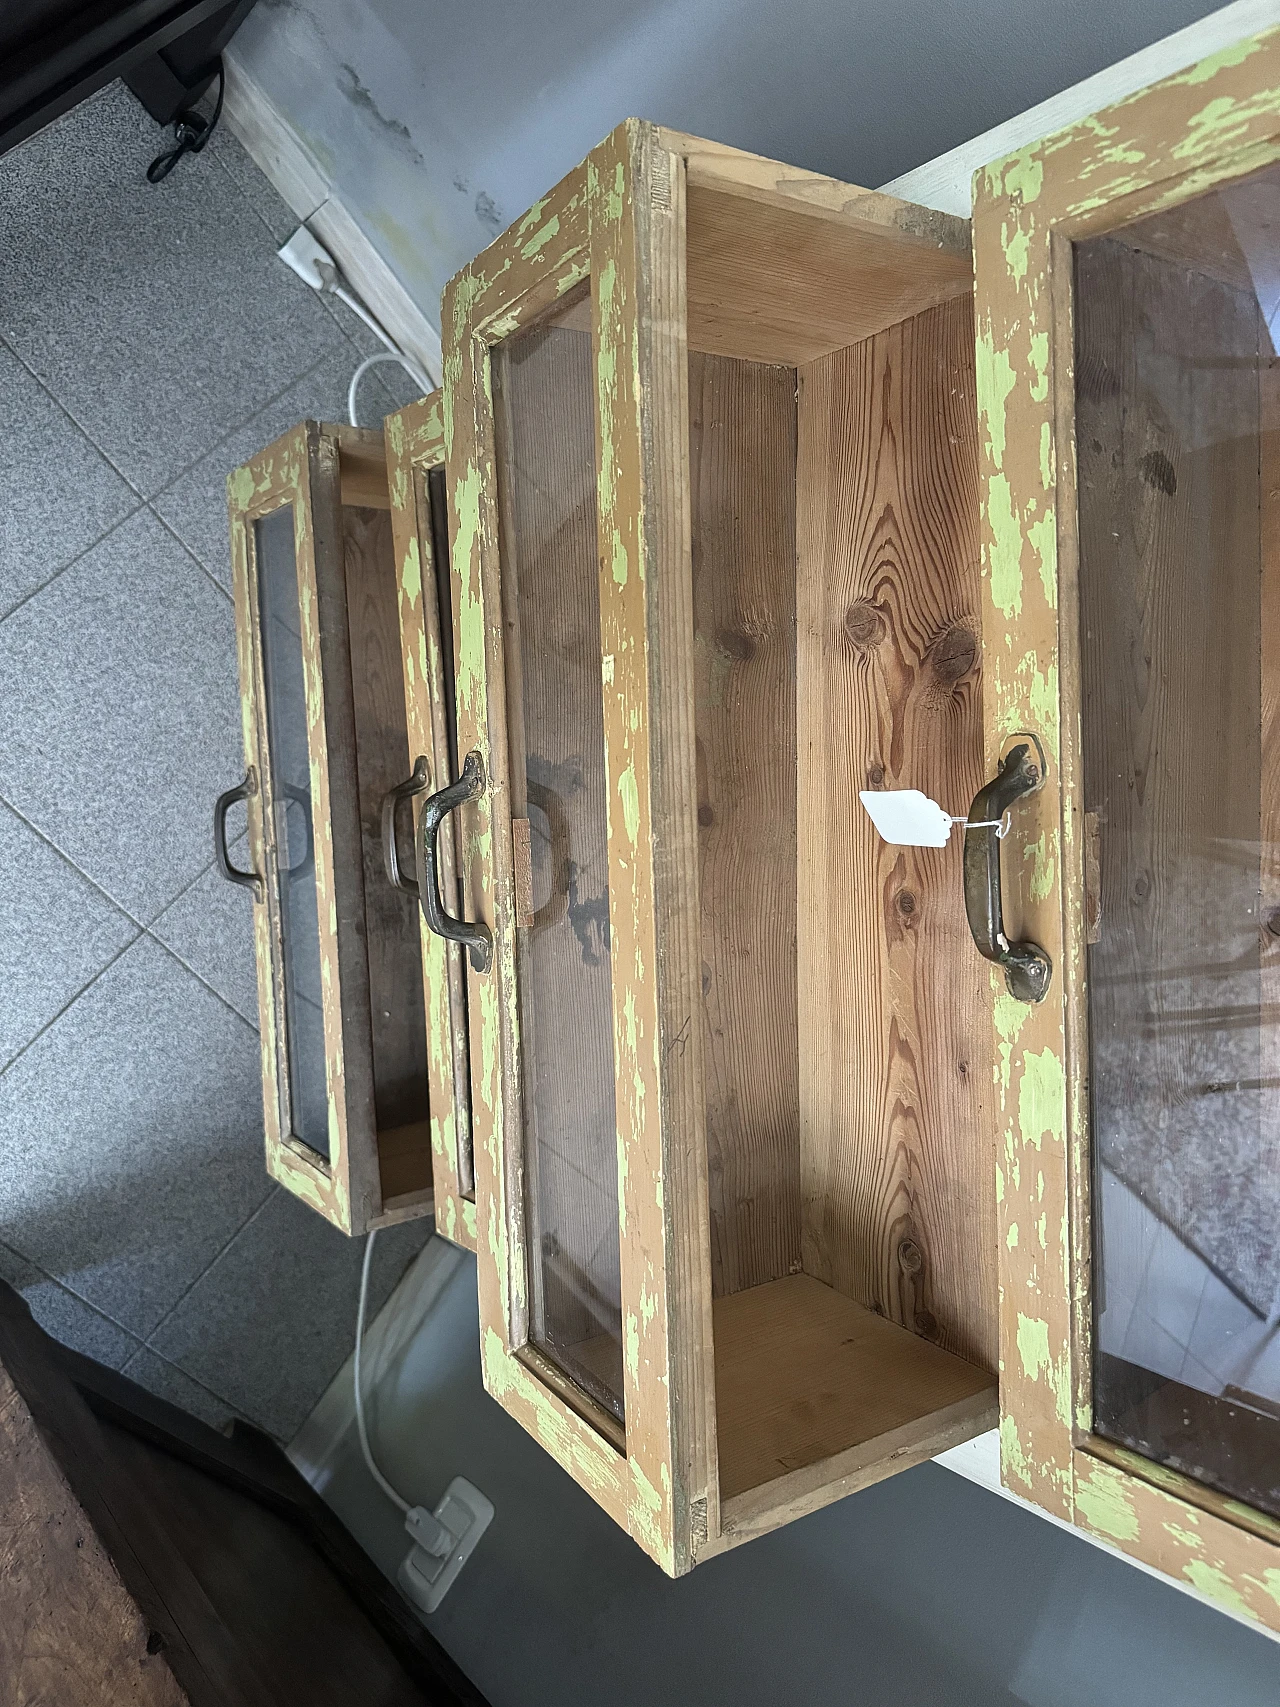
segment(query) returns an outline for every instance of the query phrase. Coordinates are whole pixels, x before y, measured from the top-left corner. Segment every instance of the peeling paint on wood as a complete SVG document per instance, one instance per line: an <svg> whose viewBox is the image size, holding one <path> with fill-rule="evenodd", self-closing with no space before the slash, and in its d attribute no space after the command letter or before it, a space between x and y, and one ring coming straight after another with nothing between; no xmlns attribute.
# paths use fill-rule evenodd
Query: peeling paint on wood
<svg viewBox="0 0 1280 1707"><path fill-rule="evenodd" d="M1085 953L1083 820L1079 790L1070 241L1120 225L1280 158L1280 31L1271 30L976 173L974 227L979 395L984 457L984 696L992 767L1011 735L1032 730L1050 758L1046 786L1021 810L1007 878L1010 929L1039 941L1054 958L1054 980L1045 1002L1033 1009L996 997L1002 1346L1001 1431L1003 1479L1015 1492L1193 1586L1219 1603L1280 1628L1280 1553L1262 1518L1172 1473L1091 1441L1090 1164L1083 1021Z"/></svg>

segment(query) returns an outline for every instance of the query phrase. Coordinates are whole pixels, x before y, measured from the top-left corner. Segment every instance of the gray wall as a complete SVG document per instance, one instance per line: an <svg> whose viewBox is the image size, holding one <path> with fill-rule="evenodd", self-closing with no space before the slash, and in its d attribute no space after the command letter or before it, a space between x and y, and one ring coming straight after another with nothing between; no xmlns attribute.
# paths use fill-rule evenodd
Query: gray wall
<svg viewBox="0 0 1280 1707"><path fill-rule="evenodd" d="M261 0L235 40L235 52L329 171L334 187L434 323L446 280L625 117L634 114L865 185L880 185L1217 8L1213 0L737 0L454 0Z"/></svg>
<svg viewBox="0 0 1280 1707"><path fill-rule="evenodd" d="M1280 1646L1084 1541L937 1465L923 1465L700 1567L680 1582L670 1581L481 1389L474 1259L457 1251L450 1280L404 1356L378 1377L372 1431L382 1468L407 1499L433 1506L454 1474L468 1476L495 1502L495 1520L430 1625L495 1707L557 1707L588 1702L617 1707L1041 1707L1275 1707L1280 1697ZM350 1434L326 1497L392 1576L408 1548L398 1513L370 1481Z"/></svg>

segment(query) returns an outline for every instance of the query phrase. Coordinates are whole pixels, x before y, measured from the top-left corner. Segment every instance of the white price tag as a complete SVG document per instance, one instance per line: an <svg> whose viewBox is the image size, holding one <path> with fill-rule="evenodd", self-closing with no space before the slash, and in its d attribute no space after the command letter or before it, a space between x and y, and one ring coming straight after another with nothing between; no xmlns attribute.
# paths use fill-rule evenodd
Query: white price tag
<svg viewBox="0 0 1280 1707"><path fill-rule="evenodd" d="M860 791L860 800L882 838L891 845L941 848L947 846L952 825L970 823L965 817L953 817L920 790ZM1003 821L974 821L972 827L992 827L1002 839L1008 824Z"/></svg>
<svg viewBox="0 0 1280 1707"><path fill-rule="evenodd" d="M953 820L939 805L919 790L860 791L860 799L882 838L893 845L942 848L947 845Z"/></svg>

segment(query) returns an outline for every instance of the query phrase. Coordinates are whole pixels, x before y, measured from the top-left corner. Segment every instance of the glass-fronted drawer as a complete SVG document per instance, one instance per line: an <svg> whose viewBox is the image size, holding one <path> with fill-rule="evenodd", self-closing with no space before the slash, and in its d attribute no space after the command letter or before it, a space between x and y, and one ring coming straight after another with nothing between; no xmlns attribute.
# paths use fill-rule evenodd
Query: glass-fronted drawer
<svg viewBox="0 0 1280 1707"><path fill-rule="evenodd" d="M228 485L247 778L217 802L214 840L225 875L254 889L267 1164L270 1174L349 1234L433 1211L431 1124L452 1091L432 1080L417 897L397 884L396 805L411 769L402 660L399 583L382 434L306 421L231 474ZM226 812L239 798L247 801L251 870L236 869L227 848Z"/></svg>
<svg viewBox="0 0 1280 1707"><path fill-rule="evenodd" d="M464 920L480 939L468 975L484 1378L490 1392L671 1573L990 1427L996 1418L997 1318L989 1002L964 925L959 842L945 850L886 850L859 802L860 790L919 785L966 805L982 781L977 454L969 235L965 222L631 120L453 282L444 297L450 510L458 594L458 748L473 780L460 809Z"/></svg>

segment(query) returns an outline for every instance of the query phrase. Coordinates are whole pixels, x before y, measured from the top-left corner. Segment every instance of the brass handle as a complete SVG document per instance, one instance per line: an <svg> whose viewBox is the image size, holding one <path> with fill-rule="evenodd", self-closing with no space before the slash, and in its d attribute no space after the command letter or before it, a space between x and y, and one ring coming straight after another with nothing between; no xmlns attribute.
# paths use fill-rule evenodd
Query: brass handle
<svg viewBox="0 0 1280 1707"><path fill-rule="evenodd" d="M979 952L989 961L1003 967L1009 993L1019 1000L1036 1004L1045 998L1053 974L1050 956L1033 941L1010 942L1004 931L1000 861L1000 825L1007 811L1019 800L1041 788L1044 778L1043 761L1037 763L1028 742L1021 742L1001 761L996 777L977 792L968 815L978 826L966 829L964 848L964 887L968 924Z"/></svg>
<svg viewBox="0 0 1280 1707"><path fill-rule="evenodd" d="M489 972L492 962L492 936L485 924L452 918L445 909L440 896L438 840L440 827L450 812L481 794L485 786L484 765L478 750L467 755L458 781L431 795L423 805L420 821L420 871L419 899L429 929L446 940L460 943L468 948L472 969L478 973Z"/></svg>
<svg viewBox="0 0 1280 1707"><path fill-rule="evenodd" d="M221 875L229 882L252 890L256 901L263 898L263 883L261 877L254 871L243 871L232 865L226 839L226 818L231 805L257 796L258 784L256 770L250 766L242 784L219 795L214 805L213 832L215 858Z"/></svg>
<svg viewBox="0 0 1280 1707"><path fill-rule="evenodd" d="M430 770L428 758L424 755L419 757L409 778L387 792L382 803L381 818L384 864L388 880L392 887L415 896L420 894L419 882L415 877L405 875L400 865L396 840L396 814L399 803L427 790L430 782Z"/></svg>

